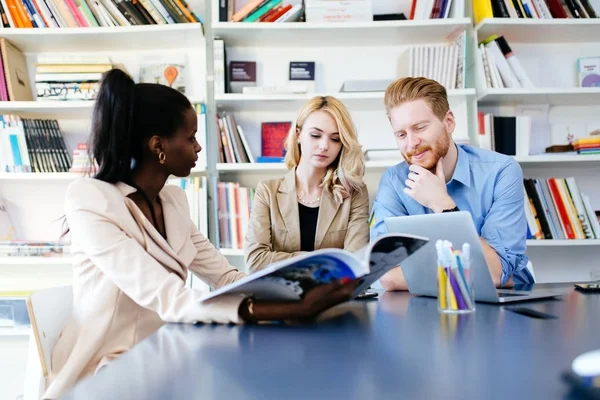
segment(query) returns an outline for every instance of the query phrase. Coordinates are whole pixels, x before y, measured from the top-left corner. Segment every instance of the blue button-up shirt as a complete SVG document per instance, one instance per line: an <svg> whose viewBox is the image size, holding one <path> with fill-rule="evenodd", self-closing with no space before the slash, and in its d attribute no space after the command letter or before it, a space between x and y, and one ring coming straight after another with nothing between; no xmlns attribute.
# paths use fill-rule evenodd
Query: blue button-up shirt
<svg viewBox="0 0 600 400"><path fill-rule="evenodd" d="M511 157L494 152L464 145L457 145L458 159L452 178L447 184L447 191L460 210L470 212L478 233L497 253L502 263L502 285L512 276L515 284L524 283L533 283L533 278L527 268L528 259L525 254L526 248L527 224L524 208L524 198L523 175L519 164ZM384 220L386 217L432 213L433 211L423 206L403 191L409 171L409 165L404 162L388 169L382 177L373 207L371 225L371 240L386 232Z"/></svg>

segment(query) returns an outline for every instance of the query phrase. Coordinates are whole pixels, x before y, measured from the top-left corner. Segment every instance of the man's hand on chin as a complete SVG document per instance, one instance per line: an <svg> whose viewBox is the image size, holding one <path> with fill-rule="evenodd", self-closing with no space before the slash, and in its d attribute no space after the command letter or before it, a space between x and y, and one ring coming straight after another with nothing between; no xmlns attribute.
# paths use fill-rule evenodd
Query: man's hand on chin
<svg viewBox="0 0 600 400"><path fill-rule="evenodd" d="M405 193L422 205L433 210L434 212L439 213L444 210L454 208L456 205L452 199L447 193L445 177L442 162L443 158L439 158L436 167L436 173L434 174L428 170L416 164L412 164L409 168L409 172L408 177L405 183L407 187L404 190Z"/></svg>

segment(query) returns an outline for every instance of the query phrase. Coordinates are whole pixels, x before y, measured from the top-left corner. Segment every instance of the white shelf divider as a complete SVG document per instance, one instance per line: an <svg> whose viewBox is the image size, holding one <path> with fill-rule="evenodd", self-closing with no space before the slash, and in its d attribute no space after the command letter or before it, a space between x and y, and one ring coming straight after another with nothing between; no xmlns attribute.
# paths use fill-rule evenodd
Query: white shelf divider
<svg viewBox="0 0 600 400"><path fill-rule="evenodd" d="M68 256L56 256L52 257L34 256L7 256L3 257L0 257L0 268L4 265L12 266L21 265L37 265L41 266L46 265L70 265L72 262L72 258Z"/></svg>
<svg viewBox="0 0 600 400"><path fill-rule="evenodd" d="M147 25L116 27L49 28L2 28L2 36L11 42L24 53L45 52L75 52L147 50L153 50L196 47L202 47L204 43L203 29L200 23L181 23L179 24Z"/></svg>
<svg viewBox="0 0 600 400"><path fill-rule="evenodd" d="M0 337L8 337L25 336L29 336L31 328L29 327L15 327L13 328L4 327L0 328Z"/></svg>
<svg viewBox="0 0 600 400"><path fill-rule="evenodd" d="M418 44L444 41L452 33L458 29L466 29L471 23L469 18L418 20L402 21L383 21L356 23L343 23L337 24L296 22L276 24L258 23L245 23L223 22L214 23L212 27L215 36L224 39L227 46L238 47L250 46L257 47L269 47L338 46L384 46L389 45L396 46L406 44Z"/></svg>
<svg viewBox="0 0 600 400"><path fill-rule="evenodd" d="M600 246L600 239L583 239L578 240L527 240L527 247L546 247L581 246Z"/></svg>
<svg viewBox="0 0 600 400"><path fill-rule="evenodd" d="M493 89L487 89L478 94L478 99L479 103L485 105L505 105L528 104L538 104L582 106L589 105L594 106L600 103L600 88L591 88L542 88L526 89L522 88L516 89L511 88Z"/></svg>
<svg viewBox="0 0 600 400"><path fill-rule="evenodd" d="M244 250L242 249L222 248L218 250L225 256L228 257L244 257Z"/></svg>
<svg viewBox="0 0 600 400"><path fill-rule="evenodd" d="M236 94L228 93L215 96L215 100L218 106L227 108L228 110L235 111L257 108L274 107L281 109L297 108L313 97L330 95L337 98L345 103L348 107L357 106L371 108L375 107L383 109L384 92L334 92L332 93L314 93L292 94ZM467 89L456 89L448 91L449 97L455 97L476 96L476 89L469 88Z"/></svg>
<svg viewBox="0 0 600 400"><path fill-rule="evenodd" d="M57 173L0 173L0 181L69 181L84 177L86 176L83 173L59 172ZM192 170L189 176L203 176L207 174L207 171L203 169Z"/></svg>
<svg viewBox="0 0 600 400"><path fill-rule="evenodd" d="M0 114L11 114L16 113L25 117L44 117L57 119L68 118L89 118L92 112L94 101L2 101L0 104Z"/></svg>
<svg viewBox="0 0 600 400"><path fill-rule="evenodd" d="M475 28L476 33L479 41L483 40L490 36L495 34L504 36L509 43L573 43L596 42L598 37L600 37L600 19L550 19L492 18L481 21Z"/></svg>
<svg viewBox="0 0 600 400"><path fill-rule="evenodd" d="M84 176L83 174L77 173L61 172L56 173L0 173L0 181L43 181L74 180Z"/></svg>
<svg viewBox="0 0 600 400"><path fill-rule="evenodd" d="M519 156L514 157L520 164L525 165L539 166L546 165L553 165L554 163L567 164L575 164L580 165L586 163L600 163L600 155L592 154L588 155L570 154L542 154L538 155L532 155L523 157Z"/></svg>

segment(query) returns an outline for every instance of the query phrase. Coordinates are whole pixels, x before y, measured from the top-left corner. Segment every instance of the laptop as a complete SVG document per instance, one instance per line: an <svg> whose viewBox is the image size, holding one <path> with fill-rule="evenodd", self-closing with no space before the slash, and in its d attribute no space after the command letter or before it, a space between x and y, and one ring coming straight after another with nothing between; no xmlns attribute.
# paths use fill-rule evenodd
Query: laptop
<svg viewBox="0 0 600 400"><path fill-rule="evenodd" d="M461 248L464 243L469 243L471 248L471 266L475 275L473 281L476 302L505 303L558 296L565 293L551 290L533 290L497 289L494 284L485 259L479 236L477 232L470 213L465 211L456 212L393 217L386 218L384 222L389 233L407 233L426 237L431 240L421 249L401 264L402 269L409 291L416 295L437 297L438 292L437 283L437 255L435 244L437 240L449 240L457 248Z"/></svg>

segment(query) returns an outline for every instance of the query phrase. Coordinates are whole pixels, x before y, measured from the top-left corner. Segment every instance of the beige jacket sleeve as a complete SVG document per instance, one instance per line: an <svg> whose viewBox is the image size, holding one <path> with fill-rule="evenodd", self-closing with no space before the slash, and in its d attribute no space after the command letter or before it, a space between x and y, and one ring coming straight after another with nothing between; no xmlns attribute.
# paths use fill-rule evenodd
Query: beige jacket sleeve
<svg viewBox="0 0 600 400"><path fill-rule="evenodd" d="M207 284L214 288L219 288L247 276L229 264L227 260L213 245L194 225L192 228L192 240L198 252L189 268L196 276Z"/></svg>
<svg viewBox="0 0 600 400"><path fill-rule="evenodd" d="M192 323L197 321L227 323L231 322L238 323L242 322L238 314L238 308L243 298L237 296L220 297L200 304L199 299L202 294L185 286L185 282L176 274L169 271L153 257L148 254L141 244L121 229L115 215L110 210L110 205L101 191L95 186L82 181L71 185L67 192L66 215L73 240L90 259L99 270L138 305L155 311L164 322L181 322ZM199 260L206 256L200 255ZM224 282L223 278L216 281Z"/></svg>
<svg viewBox="0 0 600 400"><path fill-rule="evenodd" d="M276 204L271 204L269 193L264 183L260 183L256 189L253 201L251 216L245 239L245 257L247 270L251 273L257 272L272 263L294 257L304 253L300 251L289 253L290 252L274 251L271 224L270 211L272 207L278 208Z"/></svg>
<svg viewBox="0 0 600 400"><path fill-rule="evenodd" d="M351 200L351 208L347 232L344 241L344 249L353 252L357 251L369 243L369 227L368 223L369 211L369 197L366 185L362 185L361 191L354 191Z"/></svg>

